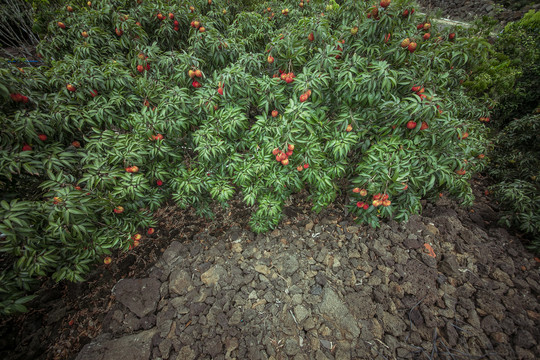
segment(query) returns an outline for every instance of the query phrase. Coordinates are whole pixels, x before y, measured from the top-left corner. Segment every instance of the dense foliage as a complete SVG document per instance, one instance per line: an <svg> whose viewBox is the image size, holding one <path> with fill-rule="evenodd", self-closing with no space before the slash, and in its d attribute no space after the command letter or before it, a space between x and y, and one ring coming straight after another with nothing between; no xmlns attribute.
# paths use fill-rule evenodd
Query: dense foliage
<svg viewBox="0 0 540 360"><path fill-rule="evenodd" d="M495 46L498 56L503 56L509 65L509 71L503 71L506 76L510 71L516 74L515 87L507 86L500 88L504 94L500 99L493 114L501 126L506 125L515 118L529 114L539 106L540 100L540 13L531 10L519 21L508 24L495 42Z"/></svg>
<svg viewBox="0 0 540 360"><path fill-rule="evenodd" d="M540 252L540 115L536 114L513 120L497 135L496 148L492 155L492 161L489 168L489 174L498 182L491 189L505 211L502 219L503 223L531 236L530 248L536 252Z"/></svg>
<svg viewBox="0 0 540 360"><path fill-rule="evenodd" d="M484 166L486 103L468 95L461 83L488 56L490 44L474 36L461 37L450 29L440 29L427 18L419 18L408 1L381 1L380 6L370 2L275 1L254 5L253 12L239 2L220 0L196 0L187 5L177 2L116 0L68 8L48 26L48 34L37 48L46 65L35 69L4 66L0 71L5 102L1 107L0 154L0 186L3 192L0 210L1 249L7 265L0 278L0 312L22 311L25 299L16 300L41 277L51 274L55 280L82 280L90 265L118 248L127 250L139 242L139 233L154 225L151 212L171 197L181 207L194 206L201 215L211 216L211 204L225 205L237 193L253 210L250 225L258 233L278 225L284 203L292 194L306 188L317 212L346 193L350 209L360 221L376 227L382 218L404 220L421 209L420 200L446 192L470 205L473 199L468 179Z"/></svg>

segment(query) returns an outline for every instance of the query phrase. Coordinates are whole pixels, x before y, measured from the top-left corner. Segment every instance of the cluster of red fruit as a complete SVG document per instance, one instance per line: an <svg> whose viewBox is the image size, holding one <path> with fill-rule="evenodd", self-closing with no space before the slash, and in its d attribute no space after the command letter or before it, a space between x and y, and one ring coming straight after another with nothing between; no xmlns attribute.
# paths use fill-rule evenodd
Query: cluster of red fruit
<svg viewBox="0 0 540 360"><path fill-rule="evenodd" d="M401 47L404 48L408 49L409 52L412 53L416 50L417 46L417 44L415 41L408 38L405 38L401 43Z"/></svg>
<svg viewBox="0 0 540 360"><path fill-rule="evenodd" d="M353 191L353 193L357 193L361 195L362 196L366 196L367 194L367 190L365 189L355 188L351 191ZM356 204L358 208L362 208L365 210L367 210L369 208L369 204L366 203L362 201L360 201Z"/></svg>
<svg viewBox="0 0 540 360"><path fill-rule="evenodd" d="M300 102L305 102L309 98L311 94L311 90L307 90L306 92L301 95L300 96Z"/></svg>
<svg viewBox="0 0 540 360"><path fill-rule="evenodd" d="M190 26L194 28L199 30L199 32L204 33L206 29L202 26L201 25L199 21L195 20L191 22Z"/></svg>
<svg viewBox="0 0 540 360"><path fill-rule="evenodd" d="M414 8L411 8L411 10L405 9L402 13L402 17L404 17L404 18L414 14L415 10Z"/></svg>
<svg viewBox="0 0 540 360"><path fill-rule="evenodd" d="M143 61L144 61L144 64L141 64L137 65L137 71L141 73L146 70L147 71L151 70L150 69L150 64L146 61L148 58L148 56L142 53L139 53L138 58Z"/></svg>
<svg viewBox="0 0 540 360"><path fill-rule="evenodd" d="M374 5L369 13L368 12L367 18L373 18L374 20L378 20L380 19L379 15L379 11L378 7Z"/></svg>
<svg viewBox="0 0 540 360"><path fill-rule="evenodd" d="M391 205L391 201L387 199L389 198L388 194L383 194L379 193L374 195L373 196L373 200L372 205L375 207L377 207L381 205L385 207L387 207Z"/></svg>
<svg viewBox="0 0 540 360"><path fill-rule="evenodd" d="M382 8L386 8L390 5L391 1L392 0L382 0L380 1L380 5Z"/></svg>
<svg viewBox="0 0 540 360"><path fill-rule="evenodd" d="M480 117L479 120L481 122L489 122L490 120L490 118L488 117Z"/></svg>
<svg viewBox="0 0 540 360"><path fill-rule="evenodd" d="M28 97L23 95L19 93L13 93L9 95L14 102L19 102L28 103L29 100Z"/></svg>
<svg viewBox="0 0 540 360"><path fill-rule="evenodd" d="M416 128L417 124L417 122L411 120L407 122L406 127L410 130L412 130ZM427 122L423 121L422 122L420 129L421 130L425 130L429 128Z"/></svg>
<svg viewBox="0 0 540 360"><path fill-rule="evenodd" d="M188 72L188 76L192 79L196 78L194 77L201 78L202 78L203 74L202 73L199 69L195 69L195 70L190 69ZM197 80L193 80L192 82L192 86L196 88L200 88L202 86Z"/></svg>
<svg viewBox="0 0 540 360"><path fill-rule="evenodd" d="M162 140L163 140L164 136L162 134L158 133L157 135L153 135L152 134L151 139L155 141Z"/></svg>
<svg viewBox="0 0 540 360"><path fill-rule="evenodd" d="M131 173L137 173L139 170L140 169L136 166L132 166L125 168L126 172Z"/></svg>
<svg viewBox="0 0 540 360"><path fill-rule="evenodd" d="M287 73L285 73L281 70L279 70L280 74L280 79L284 81L288 84L292 83L294 81L295 75L293 72Z"/></svg>
<svg viewBox="0 0 540 360"><path fill-rule="evenodd" d="M423 94L425 92L425 88L421 86L413 86L410 90L414 92L422 99L426 98L427 96Z"/></svg>
<svg viewBox="0 0 540 360"><path fill-rule="evenodd" d="M281 162L281 164L285 166L289 164L289 160L288 159L293 153L295 146L291 144L290 143L287 147L287 151L280 150L279 148L275 148L272 153L272 154L276 156L276 161Z"/></svg>
<svg viewBox="0 0 540 360"><path fill-rule="evenodd" d="M179 31L179 25L180 25L178 21L174 19L174 15L173 13L169 13L168 15L169 19L170 19L175 21L173 22L174 28L175 31ZM166 19L168 17L160 13L158 13L157 16L158 19L162 21Z"/></svg>
<svg viewBox="0 0 540 360"><path fill-rule="evenodd" d="M424 41L425 40L428 40L430 37L431 36L429 32L427 32L431 28L431 24L428 22L424 23L421 23L417 25L417 30L422 30L426 31L426 32L423 36Z"/></svg>

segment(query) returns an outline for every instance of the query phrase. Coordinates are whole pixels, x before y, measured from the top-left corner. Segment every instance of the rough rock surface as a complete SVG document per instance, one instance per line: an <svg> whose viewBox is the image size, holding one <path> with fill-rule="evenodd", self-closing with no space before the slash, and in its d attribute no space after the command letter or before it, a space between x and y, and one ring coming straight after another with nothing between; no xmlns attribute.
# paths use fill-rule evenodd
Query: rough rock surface
<svg viewBox="0 0 540 360"><path fill-rule="evenodd" d="M524 250L519 240L493 222L495 212L485 202L468 211L443 198L434 206L427 203L423 216L413 216L406 225L389 221L377 229L357 225L339 210L328 209L317 216L301 211L287 217L279 228L267 234L257 235L237 225L220 235L202 232L185 241L173 241L145 279L121 280L115 288L116 299L103 323L102 334L80 352L77 359L102 359L96 349L119 356L107 358L157 359L413 359L437 355L442 359L486 358L491 359L532 359L540 357L540 278L534 256ZM424 244L430 244L436 256L431 257Z"/></svg>

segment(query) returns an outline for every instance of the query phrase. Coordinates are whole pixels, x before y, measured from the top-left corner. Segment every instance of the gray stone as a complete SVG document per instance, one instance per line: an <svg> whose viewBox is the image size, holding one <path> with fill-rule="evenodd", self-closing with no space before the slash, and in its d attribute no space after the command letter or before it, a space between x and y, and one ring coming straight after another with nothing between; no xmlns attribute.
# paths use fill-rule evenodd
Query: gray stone
<svg viewBox="0 0 540 360"><path fill-rule="evenodd" d="M161 283L155 278L146 278L144 279L125 279L121 280L116 284L114 292L117 300L132 311L140 318L152 313L156 310L158 302L160 298L160 287Z"/></svg>
<svg viewBox="0 0 540 360"><path fill-rule="evenodd" d="M317 285L312 286L311 290L311 294L314 295L321 295L323 290L321 286L319 284L315 284Z"/></svg>
<svg viewBox="0 0 540 360"><path fill-rule="evenodd" d="M347 308L344 303L332 289L328 287L324 288L323 298L321 304L319 305L320 311L323 315L327 316L329 320L337 324L341 328L351 334L355 339L361 333L356 321Z"/></svg>
<svg viewBox="0 0 540 360"><path fill-rule="evenodd" d="M111 359L118 360L149 360L151 353L151 344L152 340L158 329L153 329L111 340L107 339L105 335L97 338L92 342L84 346L77 356L75 360L107 360Z"/></svg>
<svg viewBox="0 0 540 360"><path fill-rule="evenodd" d="M406 329L406 325L401 318L398 317L387 312L383 312L382 319L384 331L397 337L401 336Z"/></svg>
<svg viewBox="0 0 540 360"><path fill-rule="evenodd" d="M276 268L281 275L289 276L293 274L297 271L299 267L299 263L297 257L292 254L288 253L284 253L275 260L275 264Z"/></svg>
<svg viewBox="0 0 540 360"><path fill-rule="evenodd" d="M182 347L178 353L176 360L194 360L197 358L197 354L190 346L186 345L187 346Z"/></svg>
<svg viewBox="0 0 540 360"><path fill-rule="evenodd" d="M297 305L294 309L295 316L297 321L300 323L310 315L310 313L308 309L301 305Z"/></svg>
<svg viewBox="0 0 540 360"><path fill-rule="evenodd" d="M294 339L288 338L285 342L284 349L286 354L290 356L293 356L299 353L300 349L300 348L298 344Z"/></svg>
<svg viewBox="0 0 540 360"><path fill-rule="evenodd" d="M209 286L215 286L220 280L223 281L227 276L227 272L225 268L224 268L220 265L215 265L202 274L201 275L201 281L205 284Z"/></svg>
<svg viewBox="0 0 540 360"><path fill-rule="evenodd" d="M176 242L172 242L162 255L161 259L166 265L170 266L178 260L183 258L182 248L182 244L178 242L174 241Z"/></svg>
<svg viewBox="0 0 540 360"><path fill-rule="evenodd" d="M185 270L176 270L171 273L169 281L169 292L174 293L180 295L185 295L188 291L192 290L193 287L191 279L191 275Z"/></svg>

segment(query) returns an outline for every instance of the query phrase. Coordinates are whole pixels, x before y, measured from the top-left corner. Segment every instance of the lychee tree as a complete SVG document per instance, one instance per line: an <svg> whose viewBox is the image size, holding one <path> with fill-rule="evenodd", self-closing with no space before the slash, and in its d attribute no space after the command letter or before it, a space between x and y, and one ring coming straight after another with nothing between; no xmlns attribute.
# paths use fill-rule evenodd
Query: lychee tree
<svg viewBox="0 0 540 360"><path fill-rule="evenodd" d="M421 210L420 200L445 192L470 204L473 199L468 179L484 165L478 156L484 152L486 141L482 123L477 119L488 114L483 99L470 98L460 84L477 63L488 45L478 39L458 36L419 16L407 1L357 2L287 1L274 1L247 6L231 1L193 1L189 4L142 0L95 2L60 12L37 49L45 64L38 68L20 68L4 65L0 71L6 101L2 108L0 179L4 192L0 214L1 248L11 262L0 277L1 311L7 313L24 309L20 295L31 288L39 276L51 275L56 280L80 281L96 259L102 259L114 249L128 250L134 243L134 234L153 225L152 212L170 198L182 207L194 206L200 215L210 216L213 203L225 206L237 194L254 210L249 224L255 232L264 232L278 225L285 201L295 192L307 190L315 212L329 205L340 195L346 195L349 209L359 221L376 227L382 218L404 220Z"/></svg>

